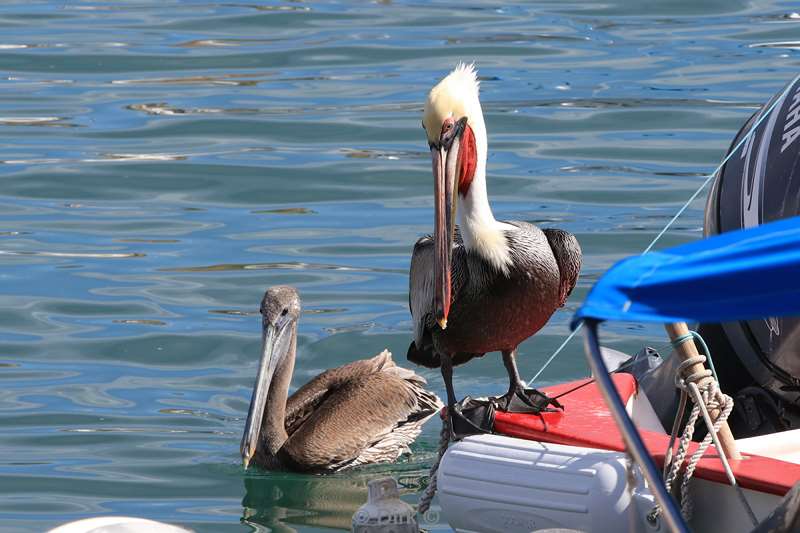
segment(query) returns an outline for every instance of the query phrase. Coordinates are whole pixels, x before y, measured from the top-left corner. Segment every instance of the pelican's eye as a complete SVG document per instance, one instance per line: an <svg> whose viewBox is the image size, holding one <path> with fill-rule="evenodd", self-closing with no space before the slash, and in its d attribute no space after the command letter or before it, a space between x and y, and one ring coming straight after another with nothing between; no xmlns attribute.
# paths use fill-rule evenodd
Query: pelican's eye
<svg viewBox="0 0 800 533"><path fill-rule="evenodd" d="M443 122L441 131L440 135L443 136L450 132L453 128L455 124L455 119L454 121L453 117L447 117Z"/></svg>
<svg viewBox="0 0 800 533"><path fill-rule="evenodd" d="M281 313L281 316L286 316L288 313L288 308L284 308Z"/></svg>

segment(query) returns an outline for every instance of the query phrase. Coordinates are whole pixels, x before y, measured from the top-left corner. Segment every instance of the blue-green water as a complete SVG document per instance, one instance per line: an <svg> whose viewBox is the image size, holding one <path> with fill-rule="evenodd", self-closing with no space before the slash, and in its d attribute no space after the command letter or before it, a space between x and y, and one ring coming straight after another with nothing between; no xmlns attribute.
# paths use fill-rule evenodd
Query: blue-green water
<svg viewBox="0 0 800 533"><path fill-rule="evenodd" d="M237 451L259 349L257 305L265 287L282 282L299 286L305 305L295 386L327 367L390 348L403 363L411 327L407 306L407 270L412 243L432 224L430 161L420 122L421 104L428 88L459 60L477 61L490 140L489 189L497 215L563 227L577 233L586 255L579 289L545 329L521 347L521 371L530 377L566 335L568 318L597 276L618 258L641 251L718 161L745 118L800 70L800 9L791 2L685 1L534 2L516 6L484 2L231 2L63 0L0 5L0 507L1 531L40 531L66 521L101 514L128 514L179 523L200 531L299 530L349 526L350 515L365 498L365 481L387 471L401 478L412 503L433 456L439 425L430 423L410 458L400 464L322 477L242 472ZM476 395L502 391L506 377L495 356L457 368L457 391ZM543 376L544 383L586 374L579 342L572 342ZM699 238L703 201L697 200L659 246ZM604 337L622 349L660 341L658 329L618 329ZM425 371L433 388L443 391L437 374Z"/></svg>

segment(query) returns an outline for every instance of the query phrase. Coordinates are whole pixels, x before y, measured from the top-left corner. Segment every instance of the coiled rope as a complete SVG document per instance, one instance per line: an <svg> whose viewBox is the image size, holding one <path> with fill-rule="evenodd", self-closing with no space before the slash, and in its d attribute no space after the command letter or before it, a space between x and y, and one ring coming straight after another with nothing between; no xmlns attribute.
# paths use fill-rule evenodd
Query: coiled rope
<svg viewBox="0 0 800 533"><path fill-rule="evenodd" d="M666 490L670 492L683 467L689 444L692 440L696 425L701 415L708 429L707 434L687 463L680 488L681 514L688 523L693 513L693 503L690 493L690 483L698 463L713 440L729 481L736 490L739 498L754 525L757 525L758 521L735 478L723 449L718 440L717 432L733 410L733 399L720 391L709 350L705 342L697 332L691 331L675 339L672 343L673 349L690 340L697 339L701 345L703 354L684 360L676 370L675 385L681 392L678 412L674 421L664 464L664 474ZM674 445L689 396L693 402L693 406L673 458ZM707 360L712 369L704 369L682 378L683 373L695 364L704 364ZM709 411L717 410L719 414L713 423ZM649 515L653 516L660 514L660 510L657 506Z"/></svg>

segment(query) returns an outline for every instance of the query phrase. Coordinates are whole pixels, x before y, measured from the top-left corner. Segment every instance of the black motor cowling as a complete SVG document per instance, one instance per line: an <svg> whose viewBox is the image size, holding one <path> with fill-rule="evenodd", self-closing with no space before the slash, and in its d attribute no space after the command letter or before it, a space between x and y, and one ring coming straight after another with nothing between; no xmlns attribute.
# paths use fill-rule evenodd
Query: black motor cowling
<svg viewBox="0 0 800 533"><path fill-rule="evenodd" d="M736 150L716 176L706 204L704 228L707 235L756 226L766 222L800 215L800 81L795 80L787 90L783 89L766 105L751 117L738 133L729 150ZM777 404L800 406L800 316L794 317L774 317L704 327L715 349L722 348L722 357L739 359L734 366L748 372L747 380L740 379L732 392L755 384L773 396ZM741 140L758 121L755 133L739 147ZM736 287L731 289L757 291L759 287Z"/></svg>

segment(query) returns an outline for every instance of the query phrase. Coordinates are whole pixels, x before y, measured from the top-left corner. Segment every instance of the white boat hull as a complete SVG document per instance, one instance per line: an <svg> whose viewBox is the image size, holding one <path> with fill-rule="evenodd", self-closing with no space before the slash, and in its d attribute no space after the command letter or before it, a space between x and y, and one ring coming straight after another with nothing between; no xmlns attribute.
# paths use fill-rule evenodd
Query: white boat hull
<svg viewBox="0 0 800 533"><path fill-rule="evenodd" d="M443 458L438 473L438 496L446 521L457 531L504 532L526 532L551 528L563 528L602 533L643 531L647 513L653 507L653 499L641 479L634 479L633 491L627 490L625 457L623 453L529 441L496 435L481 435L467 438L452 445Z"/></svg>
<svg viewBox="0 0 800 533"><path fill-rule="evenodd" d="M437 478L439 502L445 519L454 530L462 532L527 532L553 528L603 533L623 533L665 531L663 525L648 523L647 516L654 506L654 499L641 476L635 474L628 489L625 453L532 441L497 435L478 435L452 444L442 459ZM694 532L751 532L752 525L731 486L695 478L691 487L695 511L690 526ZM745 496L760 521L780 502L780 496L746 489Z"/></svg>

